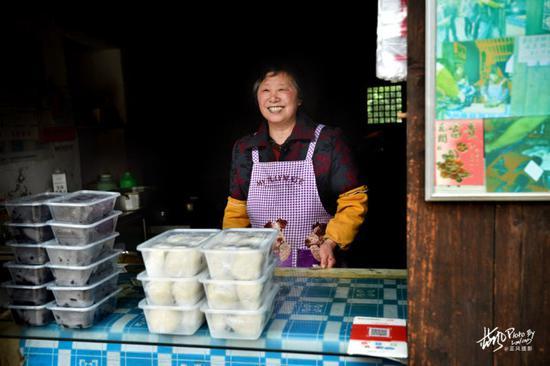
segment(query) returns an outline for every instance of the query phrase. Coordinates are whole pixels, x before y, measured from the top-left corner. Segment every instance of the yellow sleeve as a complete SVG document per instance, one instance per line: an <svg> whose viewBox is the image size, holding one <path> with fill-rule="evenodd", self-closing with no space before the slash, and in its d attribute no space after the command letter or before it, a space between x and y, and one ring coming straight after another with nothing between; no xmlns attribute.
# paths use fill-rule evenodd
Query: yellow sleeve
<svg viewBox="0 0 550 366"><path fill-rule="evenodd" d="M363 185L340 195L337 201L337 210L335 216L328 222L325 236L337 243L341 249L345 249L354 239L358 232L360 226L363 222L367 211L367 204L368 198L367 193L367 187Z"/></svg>
<svg viewBox="0 0 550 366"><path fill-rule="evenodd" d="M222 225L223 229L230 228L242 228L249 227L250 223L247 212L246 205L246 201L238 200L228 196L228 201L224 212L223 223Z"/></svg>

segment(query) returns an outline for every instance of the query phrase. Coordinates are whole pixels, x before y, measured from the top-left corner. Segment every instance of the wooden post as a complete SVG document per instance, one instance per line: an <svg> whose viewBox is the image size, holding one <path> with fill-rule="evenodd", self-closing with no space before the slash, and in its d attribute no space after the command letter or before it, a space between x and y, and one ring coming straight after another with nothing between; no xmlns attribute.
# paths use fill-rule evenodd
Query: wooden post
<svg viewBox="0 0 550 366"><path fill-rule="evenodd" d="M425 108L425 0L410 0L408 17L407 144L407 226L408 286L408 331L410 365L538 365L549 364L548 353L550 321L550 205L546 203L427 203L424 196ZM512 327L523 331L530 329L536 331L532 352L507 352L503 350L493 353L491 348L483 350L476 342L483 337L483 327L505 329Z"/></svg>

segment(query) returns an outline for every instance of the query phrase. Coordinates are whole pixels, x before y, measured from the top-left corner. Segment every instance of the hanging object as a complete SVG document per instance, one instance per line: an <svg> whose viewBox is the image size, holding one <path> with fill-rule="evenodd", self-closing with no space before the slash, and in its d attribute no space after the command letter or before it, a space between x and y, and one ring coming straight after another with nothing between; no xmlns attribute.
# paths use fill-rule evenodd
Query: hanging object
<svg viewBox="0 0 550 366"><path fill-rule="evenodd" d="M407 0L378 0L377 48L376 75L379 79L386 80L393 82L406 81L407 70Z"/></svg>

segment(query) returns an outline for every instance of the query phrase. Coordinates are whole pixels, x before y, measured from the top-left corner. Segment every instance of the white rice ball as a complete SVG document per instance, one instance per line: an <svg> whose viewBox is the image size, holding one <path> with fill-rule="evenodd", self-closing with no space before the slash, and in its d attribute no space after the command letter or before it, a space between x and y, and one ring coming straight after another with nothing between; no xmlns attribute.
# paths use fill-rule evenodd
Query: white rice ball
<svg viewBox="0 0 550 366"><path fill-rule="evenodd" d="M191 331L199 327L204 321L204 315L201 311L197 309L198 310L184 311L182 312L181 323L181 328L186 330Z"/></svg>
<svg viewBox="0 0 550 366"><path fill-rule="evenodd" d="M174 281L172 284L171 293L176 304L181 306L192 305L196 303L198 299L202 297L203 292L203 288L201 284L197 281Z"/></svg>
<svg viewBox="0 0 550 366"><path fill-rule="evenodd" d="M167 252L165 259L165 265L164 270L166 275L172 277L190 277L196 275L200 270L202 266L202 253L197 250L172 250Z"/></svg>
<svg viewBox="0 0 550 366"><path fill-rule="evenodd" d="M237 302L238 304L238 298L236 290L234 285L207 284L208 303L214 308L221 309L228 309L234 307Z"/></svg>
<svg viewBox="0 0 550 366"><path fill-rule="evenodd" d="M165 250L151 250L153 251L144 252L144 257L146 269L148 275L153 277L157 276L161 276L164 274L165 254Z"/></svg>
<svg viewBox="0 0 550 366"><path fill-rule="evenodd" d="M147 314L146 317L148 326L150 331L156 333L172 333L177 331L180 326L181 322L181 312L174 310L154 309L146 310Z"/></svg>
<svg viewBox="0 0 550 366"><path fill-rule="evenodd" d="M231 266L231 273L234 278L238 280L253 280L257 279L261 276L263 267L264 257L263 252L240 252L236 253L232 256L233 260Z"/></svg>
<svg viewBox="0 0 550 366"><path fill-rule="evenodd" d="M232 328L234 332L240 336L248 338L254 338L258 336L262 330L263 324L263 315L238 315L228 316L227 319L228 326Z"/></svg>
<svg viewBox="0 0 550 366"><path fill-rule="evenodd" d="M254 310L258 309L261 305L261 296L264 284L252 284L250 285L237 285L237 292L242 308L249 310Z"/></svg>
<svg viewBox="0 0 550 366"><path fill-rule="evenodd" d="M208 315L208 326L212 333L216 333L217 336L223 335L227 333L228 331L227 327L226 316L222 314L215 314L213 313Z"/></svg>
<svg viewBox="0 0 550 366"><path fill-rule="evenodd" d="M174 299L172 295L172 283L169 281L150 281L146 283L145 290L149 302L154 305L174 305Z"/></svg>
<svg viewBox="0 0 550 366"><path fill-rule="evenodd" d="M206 255L208 268L211 278L216 279L232 279L229 274L228 271L229 264L227 263L226 254L222 253L210 253Z"/></svg>

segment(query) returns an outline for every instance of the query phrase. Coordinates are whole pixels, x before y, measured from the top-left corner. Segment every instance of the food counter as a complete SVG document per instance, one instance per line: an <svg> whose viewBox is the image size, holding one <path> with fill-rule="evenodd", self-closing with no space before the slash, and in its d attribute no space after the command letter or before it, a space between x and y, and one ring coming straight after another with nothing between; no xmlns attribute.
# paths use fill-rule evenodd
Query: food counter
<svg viewBox="0 0 550 366"><path fill-rule="evenodd" d="M210 335L206 322L193 336L170 336L149 333L143 312L137 305L144 295L142 287L135 275L144 268L130 265L127 272L120 276L118 285L122 288L115 311L91 328L80 330L63 328L54 323L40 327L28 327L15 325L7 312L0 324L0 337L5 338L2 342L13 348L21 348L28 365L119 365L195 365L399 365L397 361L368 357L351 357L346 353L353 316L407 318L407 295L405 271L396 270L340 269L323 270L291 269L278 268L275 272L275 282L281 286L275 302L274 312L260 338L254 341L213 339Z"/></svg>

